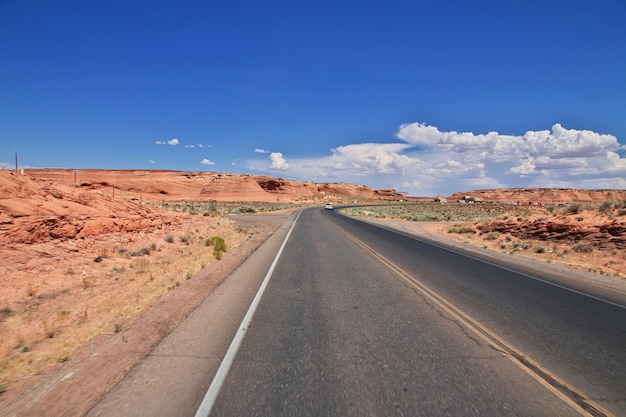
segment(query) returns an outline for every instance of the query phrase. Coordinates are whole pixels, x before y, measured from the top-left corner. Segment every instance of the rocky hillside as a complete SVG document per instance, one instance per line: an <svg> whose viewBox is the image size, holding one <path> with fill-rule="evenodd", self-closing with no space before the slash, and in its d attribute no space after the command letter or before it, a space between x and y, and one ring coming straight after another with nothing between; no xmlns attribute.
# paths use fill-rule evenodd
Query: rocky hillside
<svg viewBox="0 0 626 417"><path fill-rule="evenodd" d="M324 183L304 182L266 176L209 172L149 171L127 170L79 170L43 169L41 170L27 170L26 174L34 178L43 179L90 190L96 189L115 195L122 195L132 198L154 201L184 199L193 200L244 201L283 202L306 201L321 201L330 196L353 198L398 200L406 197L392 189L375 190L363 185L340 183Z"/></svg>
<svg viewBox="0 0 626 417"><path fill-rule="evenodd" d="M624 216L602 215L594 215L593 221L585 221L585 215L570 215L521 221L513 219L501 220L496 220L477 225L477 228L483 236L495 233L512 236L523 241L536 241L549 242L553 244L570 245L574 250L583 251L589 251L593 249L606 250L626 250L626 220Z"/></svg>
<svg viewBox="0 0 626 417"><path fill-rule="evenodd" d="M109 194L38 179L5 171L0 171L0 246L14 243L23 244L88 237L111 232L128 232L161 228L165 225L175 224L180 221L180 216L175 213L152 208L137 203L131 200L115 198Z"/></svg>
<svg viewBox="0 0 626 417"><path fill-rule="evenodd" d="M468 197L476 201L489 202L496 202L517 203L526 204L530 203L553 204L563 204L575 202L601 204L608 200L626 200L626 190L590 190L547 188L505 188L501 189L490 189L458 192L447 198L447 202L456 202Z"/></svg>

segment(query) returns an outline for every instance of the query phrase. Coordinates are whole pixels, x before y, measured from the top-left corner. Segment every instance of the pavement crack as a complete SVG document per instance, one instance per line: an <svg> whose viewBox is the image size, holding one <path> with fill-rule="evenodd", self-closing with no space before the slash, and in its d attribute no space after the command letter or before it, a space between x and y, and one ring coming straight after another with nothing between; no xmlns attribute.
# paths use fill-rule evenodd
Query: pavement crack
<svg viewBox="0 0 626 417"><path fill-rule="evenodd" d="M466 337L475 343L478 347L484 347L484 344L476 337L474 333L469 330L465 325L456 318L452 317L439 307L428 297L424 293L413 286L409 285L406 281L402 280L403 284L408 288L414 292L419 298L442 318L447 321L454 323L461 331ZM489 344L490 347L501 353L505 353L496 347Z"/></svg>

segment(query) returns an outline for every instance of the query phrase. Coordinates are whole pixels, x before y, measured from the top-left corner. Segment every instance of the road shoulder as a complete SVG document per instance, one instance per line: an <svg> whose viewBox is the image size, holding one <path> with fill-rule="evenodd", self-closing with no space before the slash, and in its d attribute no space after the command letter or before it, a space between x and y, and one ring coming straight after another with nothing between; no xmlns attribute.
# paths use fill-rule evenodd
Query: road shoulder
<svg viewBox="0 0 626 417"><path fill-rule="evenodd" d="M208 297L218 288L261 246L286 222L291 218L292 214L282 214L278 216L252 219L250 215L243 220L247 226L255 225L256 234L236 251L225 255L220 262L213 263L177 288L163 296L153 308L136 318L118 333L100 335L79 349L70 360L43 374L28 378L15 384L9 392L4 393L4 404L0 408L0 414L4 416L16 416L37 415L41 416L84 415L103 396L114 387L144 358L159 345L162 340L174 330Z"/></svg>

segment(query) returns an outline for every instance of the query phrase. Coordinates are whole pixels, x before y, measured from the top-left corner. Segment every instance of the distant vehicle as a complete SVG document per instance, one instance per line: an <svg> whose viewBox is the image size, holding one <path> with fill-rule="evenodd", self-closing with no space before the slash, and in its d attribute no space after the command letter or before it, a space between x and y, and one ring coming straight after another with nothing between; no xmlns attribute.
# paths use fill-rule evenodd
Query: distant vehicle
<svg viewBox="0 0 626 417"><path fill-rule="evenodd" d="M325 209L328 210L333 210L333 205L330 203L326 203L325 205Z"/></svg>

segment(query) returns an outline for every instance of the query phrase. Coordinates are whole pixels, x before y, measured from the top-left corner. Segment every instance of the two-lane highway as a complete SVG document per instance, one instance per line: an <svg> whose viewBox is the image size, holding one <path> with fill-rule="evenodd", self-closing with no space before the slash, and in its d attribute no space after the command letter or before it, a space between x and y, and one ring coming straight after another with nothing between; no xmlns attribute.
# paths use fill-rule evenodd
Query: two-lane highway
<svg viewBox="0 0 626 417"><path fill-rule="evenodd" d="M579 286L568 289L558 277L504 263L429 242L346 217L334 211L318 208L303 210L295 222L289 221L175 332L90 412L88 416L194 416L308 416L577 416L626 415L626 305L623 294L601 293Z"/></svg>
<svg viewBox="0 0 626 417"><path fill-rule="evenodd" d="M626 404L626 339L626 316L624 308L538 281L527 276L333 213L316 209L302 212L212 410L212 416L246 416L478 415L584 415L623 414Z"/></svg>

